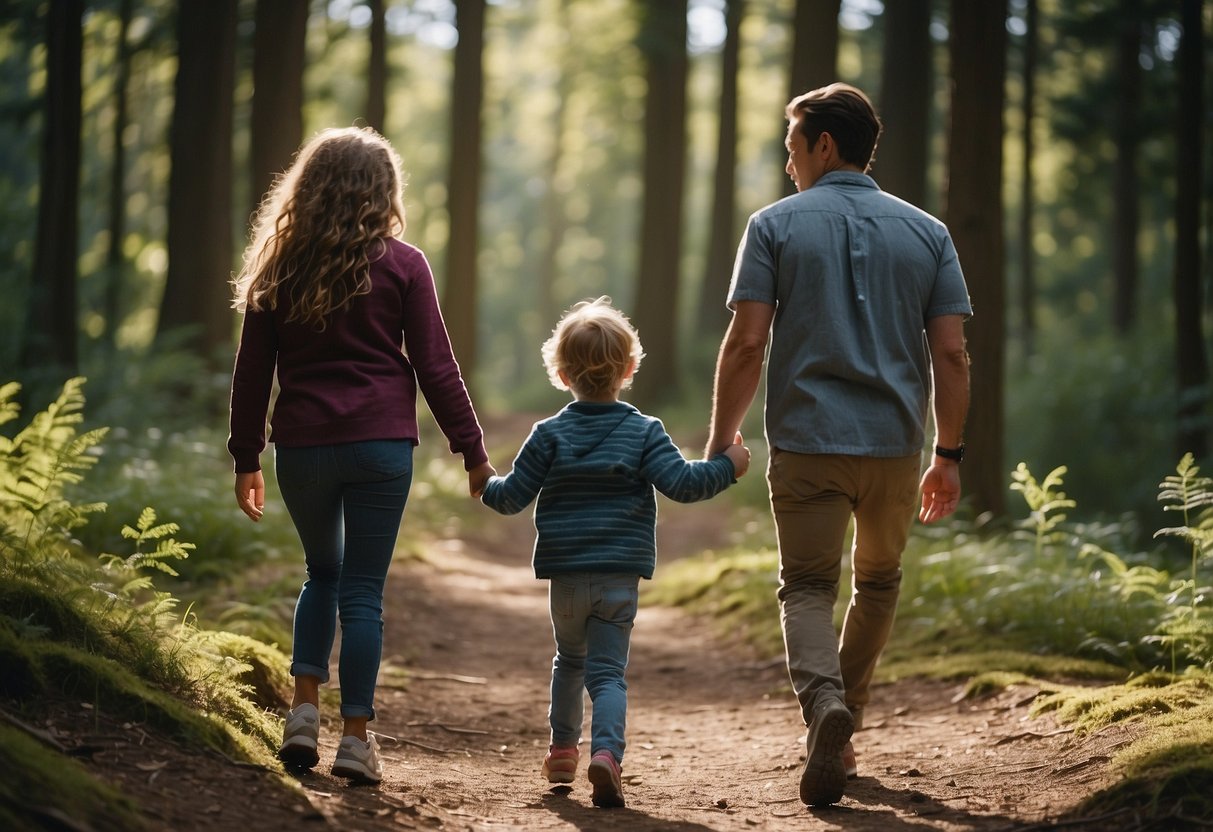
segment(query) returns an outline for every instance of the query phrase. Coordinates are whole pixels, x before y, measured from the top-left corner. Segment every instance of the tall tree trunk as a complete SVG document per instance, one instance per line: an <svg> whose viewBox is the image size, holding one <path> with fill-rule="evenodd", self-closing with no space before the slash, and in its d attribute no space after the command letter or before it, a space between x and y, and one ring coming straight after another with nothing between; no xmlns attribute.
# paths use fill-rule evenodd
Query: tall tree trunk
<svg viewBox="0 0 1213 832"><path fill-rule="evenodd" d="M565 148L565 135L568 119L568 102L572 92L571 52L569 26L569 0L555 0L557 18L556 25L566 40L557 59L560 69L556 84L556 102L552 120L552 142L547 165L547 188L544 195L543 212L546 240L537 271L537 303L540 331L544 332L555 324L558 315L556 296L559 255L568 225L564 215L565 195L561 174Z"/></svg>
<svg viewBox="0 0 1213 832"><path fill-rule="evenodd" d="M295 0L257 0L255 14L253 69L254 88L251 112L251 144L250 151L253 211L278 175L288 167L303 137L303 75L306 62L306 37L308 17L308 3Z"/></svg>
<svg viewBox="0 0 1213 832"><path fill-rule="evenodd" d="M883 189L919 207L926 208L927 151L932 71L932 46L930 31L931 0L899 0L885 5L882 60L880 116L884 125L884 132L877 151L873 174Z"/></svg>
<svg viewBox="0 0 1213 832"><path fill-rule="evenodd" d="M1137 172L1140 123L1142 72L1140 63L1143 17L1141 0L1119 0L1116 67L1119 81L1115 105L1115 142L1117 150L1114 185L1113 270L1115 275L1113 322L1117 334L1126 335L1132 328L1136 318L1136 299L1138 280L1139 181Z"/></svg>
<svg viewBox="0 0 1213 832"><path fill-rule="evenodd" d="M710 235L699 306L699 335L709 342L719 343L729 318L725 302L732 271L736 242L735 236L738 78L740 46L740 28L744 13L745 0L726 0L726 34L721 59L721 87Z"/></svg>
<svg viewBox="0 0 1213 832"><path fill-rule="evenodd" d="M229 283L232 270L232 119L237 0L180 0L178 7L178 63L171 131L171 169L168 204L168 270L157 330L158 337L180 329L187 333L186 345L211 358L233 338Z"/></svg>
<svg viewBox="0 0 1213 832"><path fill-rule="evenodd" d="M386 33L386 0L367 0L372 14L370 33L370 46L368 62L368 74L367 98L364 115L367 125L382 133L385 129L386 108L387 62Z"/></svg>
<svg viewBox="0 0 1213 832"><path fill-rule="evenodd" d="M80 157L83 34L82 30L83 0L51 0L46 21L47 66L37 227L27 323L20 366L52 374L75 375L78 371L77 318L78 200Z"/></svg>
<svg viewBox="0 0 1213 832"><path fill-rule="evenodd" d="M953 86L948 158L947 220L966 276L976 315L967 330L973 372L971 406L965 437L970 452L965 464L965 475L979 512L1004 513L1007 474L1003 464L1005 318L1003 212L1001 200L1004 82L1006 55L1006 0L975 3L968 0L952 0L950 44Z"/></svg>
<svg viewBox="0 0 1213 832"><path fill-rule="evenodd" d="M106 263L106 281L103 312L105 321L106 346L111 352L116 351L118 331L123 317L123 300L125 293L126 259L124 253L124 242L126 234L125 191L126 151L124 136L129 122L128 105L128 90L131 67L131 48L128 42L130 26L133 14L133 0L121 0L119 11L119 23L114 84L113 156L111 162L108 218L109 224Z"/></svg>
<svg viewBox="0 0 1213 832"><path fill-rule="evenodd" d="M448 207L450 218L450 232L446 255L446 281L443 299L443 310L453 348L467 383L472 384L477 358L477 303L478 209L481 179L483 72L482 66L486 0L456 0L458 42L455 49L451 109L451 150L448 179Z"/></svg>
<svg viewBox="0 0 1213 832"><path fill-rule="evenodd" d="M683 192L686 152L687 12L688 0L668 0L663 3L641 3L642 21L637 42L646 60L647 93L645 106L643 179L644 191L640 234L640 259L632 318L643 341L647 357L634 383L635 400L646 405L675 394L679 381L677 348Z"/></svg>
<svg viewBox="0 0 1213 832"><path fill-rule="evenodd" d="M1202 0L1183 0L1181 8L1182 34L1179 57L1180 89L1177 153L1176 245L1174 287L1177 333L1177 375L1179 402L1177 441L1179 455L1190 451L1199 461L1208 454L1210 384L1202 322L1202 302L1200 234L1204 97L1203 15Z"/></svg>
<svg viewBox="0 0 1213 832"><path fill-rule="evenodd" d="M1019 295L1022 336L1025 355L1032 354L1036 327L1035 311L1034 228L1033 221L1034 203L1033 170L1035 150L1033 131L1035 112L1035 89L1038 58L1038 0L1026 0L1023 66L1023 99L1022 106L1023 128L1023 157L1020 188L1019 247L1020 261L1020 290Z"/></svg>
<svg viewBox="0 0 1213 832"><path fill-rule="evenodd" d="M838 18L842 0L796 0L793 24L793 41L789 77L789 99L837 80L838 28ZM788 176L785 182L785 194L795 193L795 185Z"/></svg>

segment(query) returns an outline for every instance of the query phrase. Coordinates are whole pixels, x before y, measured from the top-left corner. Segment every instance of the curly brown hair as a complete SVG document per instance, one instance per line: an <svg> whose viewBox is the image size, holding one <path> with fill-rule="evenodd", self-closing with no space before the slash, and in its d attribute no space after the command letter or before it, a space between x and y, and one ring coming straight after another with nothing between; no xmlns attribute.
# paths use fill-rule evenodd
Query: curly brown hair
<svg viewBox="0 0 1213 832"><path fill-rule="evenodd" d="M402 198L403 184L399 157L388 141L371 128L324 129L301 147L292 165L271 187L257 211L239 275L235 281L235 306L240 309L263 310L285 305L288 321L298 321L323 330L330 315L347 307L355 296L370 292L370 262L384 252L387 239L403 233L405 220Z"/></svg>

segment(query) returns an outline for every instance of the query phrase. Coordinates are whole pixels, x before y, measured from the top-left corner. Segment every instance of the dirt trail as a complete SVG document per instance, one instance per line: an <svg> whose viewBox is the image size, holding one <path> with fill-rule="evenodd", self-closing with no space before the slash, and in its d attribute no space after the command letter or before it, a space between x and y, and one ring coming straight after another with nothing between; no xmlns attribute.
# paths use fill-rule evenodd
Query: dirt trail
<svg viewBox="0 0 1213 832"><path fill-rule="evenodd" d="M861 770L839 807L809 810L796 798L804 732L781 664L757 663L743 645L722 643L680 611L642 606L635 630L630 668L629 741L624 771L627 810L593 808L583 770L574 787L549 787L537 773L547 743L547 687L552 647L545 599L546 583L534 580L518 541L530 533L516 524L492 536L509 542L496 554L477 544L450 540L432 551L430 565L410 565L393 573L388 594L385 666L376 729L400 740L385 742L386 778L378 789L346 787L324 774L332 760L332 731L317 772L300 778L307 797L324 817L342 829L684 830L817 829L880 830L1005 830L1047 822L1102 785L1108 750L1124 740L1116 731L1079 740L1047 719L1030 721L1025 712L1035 691L1019 688L976 702L958 701L958 685L913 681L880 687L869 710L869 727L855 736Z"/></svg>
<svg viewBox="0 0 1213 832"><path fill-rule="evenodd" d="M860 772L837 807L809 810L798 802L798 776L804 753L804 731L781 663L759 662L745 645L720 641L709 624L675 610L642 606L632 640L627 757L624 768L625 810L594 809L583 773L574 787L550 787L538 774L547 739L546 711L552 646L544 583L533 579L528 560L532 532L528 517L491 517L470 537L433 543L426 563L400 562L393 567L386 597L385 656L373 729L397 739L383 744L387 775L380 787L352 786L329 776L339 727L334 708L325 707L321 765L283 787L277 776L206 753L189 752L145 726L113 720L79 702L58 702L43 727L135 800L151 829L262 832L298 828L353 830L617 830L693 832L700 830L1020 830L1043 827L1107 782L1106 763L1113 750L1128 740L1122 727L1079 739L1047 719L1029 719L1026 711L1036 691L1020 687L977 701L960 701L958 685L910 679L875 689L866 729L855 736ZM659 537L663 557L699 550L723 519L708 506L665 507ZM1114 818L1082 828L1118 828Z"/></svg>

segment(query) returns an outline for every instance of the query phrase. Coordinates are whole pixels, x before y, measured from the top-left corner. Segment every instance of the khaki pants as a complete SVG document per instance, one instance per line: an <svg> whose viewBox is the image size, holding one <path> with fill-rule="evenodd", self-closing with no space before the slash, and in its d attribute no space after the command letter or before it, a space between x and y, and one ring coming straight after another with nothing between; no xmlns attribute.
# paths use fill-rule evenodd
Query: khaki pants
<svg viewBox="0 0 1213 832"><path fill-rule="evenodd" d="M881 458L840 455L797 454L773 448L767 473L780 553L780 588L778 592L790 679L807 725L822 697L840 697L856 716L856 726L860 728L874 668L891 632L899 592L901 557L918 502L920 456ZM856 522L852 550L853 592L840 640L833 625L845 538L852 516Z"/></svg>

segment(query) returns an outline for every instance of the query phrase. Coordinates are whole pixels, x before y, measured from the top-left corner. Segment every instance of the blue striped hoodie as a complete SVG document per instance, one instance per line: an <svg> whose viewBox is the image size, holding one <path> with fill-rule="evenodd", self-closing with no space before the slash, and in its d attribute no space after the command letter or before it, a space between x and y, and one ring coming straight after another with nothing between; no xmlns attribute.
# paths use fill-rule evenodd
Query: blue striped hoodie
<svg viewBox="0 0 1213 832"><path fill-rule="evenodd" d="M502 514L516 514L537 498L534 519L537 532L533 563L537 578L575 572L627 573L652 578L656 559L656 490L676 501L689 503L713 497L734 482L733 462L723 453L709 460L686 460L658 419L644 415L631 404L617 402L572 402L557 414L534 425L507 476L493 476L482 494L483 503Z"/></svg>

